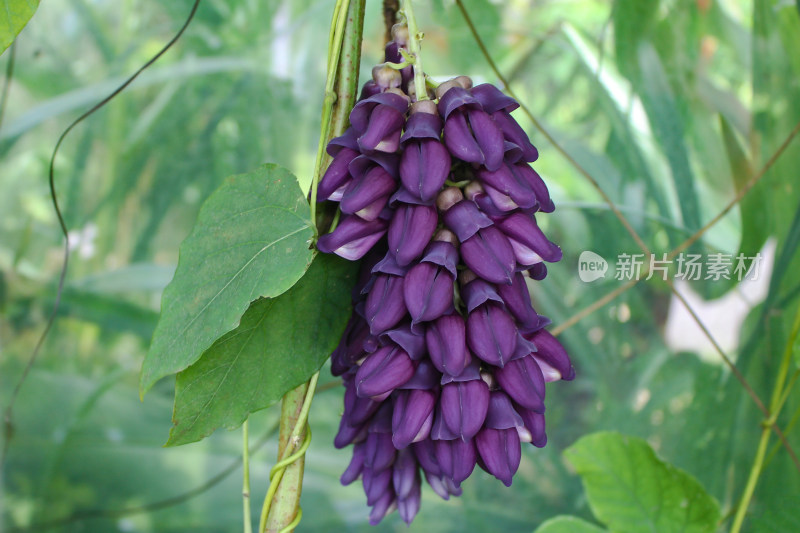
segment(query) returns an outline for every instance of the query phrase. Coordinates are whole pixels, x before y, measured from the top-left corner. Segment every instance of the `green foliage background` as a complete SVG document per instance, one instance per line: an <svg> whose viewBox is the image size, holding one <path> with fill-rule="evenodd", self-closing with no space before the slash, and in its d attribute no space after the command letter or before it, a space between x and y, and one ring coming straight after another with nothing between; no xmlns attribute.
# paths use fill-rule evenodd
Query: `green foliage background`
<svg viewBox="0 0 800 533"><path fill-rule="evenodd" d="M81 125L66 142L55 170L61 204L76 241L60 316L16 405L16 431L0 491L0 518L11 531L51 522L51 531L236 531L241 527L240 468L209 489L156 509L147 506L199 488L238 460L241 433L221 430L202 442L166 450L175 380L162 380L140 404L136 380L156 322L161 293L175 269L179 244L188 236L202 202L228 177L272 161L292 170L308 186L318 136L330 1L205 1L183 39L119 98ZM800 10L793 2L772 0L542 1L537 2L470 0L465 3L489 49L523 101L576 161L589 171L655 253L668 252L715 215L779 147L800 118ZM548 391L548 447L526 449L512 489L477 471L460 498L445 502L424 489L422 511L408 531L531 531L555 515L570 514L594 522L580 479L561 453L585 434L608 429L646 439L663 459L695 476L727 514L741 493L755 453L761 415L717 357L669 350L663 332L671 297L667 285L653 280L641 283L562 334L579 374L575 382L552 384ZM0 130L0 402L4 407L53 305L62 242L49 201L45 170L59 131L156 52L175 33L193 2L186 0L51 0L42 5L16 42L16 68ZM693 250L754 255L769 237L776 242L776 259L766 301L755 307L737 333L740 348L731 354L759 397L768 399L800 295L799 142L794 142L754 188ZM549 235L564 248L565 258L536 289L535 306L558 324L622 284L610 278L587 285L577 278L577 256L588 248L607 258L640 251L590 184L517 112L542 155L534 167L545 177L559 209L545 223ZM396 514L371 529L360 485L338 486L351 451L332 448L341 408L341 389L335 386L319 392L310 414L315 436L307 458L301 531L406 531ZM427 71L437 78L465 74L497 83L452 1L418 2ZM762 473L746 527L753 531L796 531L800 522L793 510L800 492L800 474L780 449ZM362 81L381 56L384 32L377 1L367 5ZM254 455L252 492L263 495L275 448L274 437ZM251 435L269 434L278 414L269 409L251 416ZM705 281L691 285L704 299L717 298L733 288L731 283ZM800 403L796 390L778 421L785 428ZM786 433L790 444L800 447L797 430ZM322 383L334 381L323 367Z"/></svg>

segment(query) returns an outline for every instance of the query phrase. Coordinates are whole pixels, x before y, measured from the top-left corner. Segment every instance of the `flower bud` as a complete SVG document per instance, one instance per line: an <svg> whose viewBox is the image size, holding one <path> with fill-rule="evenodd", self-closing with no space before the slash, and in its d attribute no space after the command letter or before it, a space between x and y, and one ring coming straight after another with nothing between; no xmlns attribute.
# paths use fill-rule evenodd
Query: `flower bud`
<svg viewBox="0 0 800 533"><path fill-rule="evenodd" d="M375 275L374 283L370 288L366 302L365 313L372 335L378 335L396 325L405 315L407 311L403 297L403 289L404 279L400 276L380 273Z"/></svg>
<svg viewBox="0 0 800 533"><path fill-rule="evenodd" d="M392 218L388 232L389 249L395 256L397 263L402 266L409 264L420 256L433 235L438 222L438 215L436 210L433 206L401 204L396 210Z"/></svg>
<svg viewBox="0 0 800 533"><path fill-rule="evenodd" d="M532 265L542 261L557 262L562 258L561 248L548 240L537 224L534 217L518 211L506 217L495 219L494 224L506 237L512 248L517 261L523 265Z"/></svg>
<svg viewBox="0 0 800 533"><path fill-rule="evenodd" d="M517 341L517 333L516 326L511 316L499 304L489 302L480 306L468 315L466 329L466 337L469 348L477 357L490 364L501 368L512 359L515 352Z"/></svg>
<svg viewBox="0 0 800 533"><path fill-rule="evenodd" d="M364 256L372 247L387 232L388 224L385 220L378 219L367 221L357 216L344 216L333 232L320 237L317 243L318 249L324 253L333 253L349 260L357 260Z"/></svg>
<svg viewBox="0 0 800 533"><path fill-rule="evenodd" d="M459 314L442 315L429 325L425 334L426 343L432 364L441 372L450 375L457 376L463 372L470 360L466 347L465 325L464 320Z"/></svg>
<svg viewBox="0 0 800 533"><path fill-rule="evenodd" d="M443 420L449 430L465 441L470 439L477 434L484 422L489 404L489 388L481 379L468 381L450 383L442 387L440 402Z"/></svg>
<svg viewBox="0 0 800 533"><path fill-rule="evenodd" d="M521 457L521 450L519 437L516 429L497 429L485 428L478 433L475 439L476 447L486 471L502 481L505 486L511 486L513 476L518 469Z"/></svg>
<svg viewBox="0 0 800 533"><path fill-rule="evenodd" d="M389 393L409 380L414 374L415 369L413 362L405 351L396 346L389 345L382 348L367 357L357 371L355 380L357 394L361 397L374 397Z"/></svg>
<svg viewBox="0 0 800 533"><path fill-rule="evenodd" d="M451 479L457 488L463 481L467 479L474 469L477 461L477 453L474 441L470 440L464 441L460 439L446 441L442 440L434 441L435 452L437 460L443 474Z"/></svg>
<svg viewBox="0 0 800 533"><path fill-rule="evenodd" d="M433 421L434 405L436 401L436 394L428 390L401 390L396 395L393 407L392 430L392 441L396 449L400 450L405 448L412 443L425 439L429 436Z"/></svg>

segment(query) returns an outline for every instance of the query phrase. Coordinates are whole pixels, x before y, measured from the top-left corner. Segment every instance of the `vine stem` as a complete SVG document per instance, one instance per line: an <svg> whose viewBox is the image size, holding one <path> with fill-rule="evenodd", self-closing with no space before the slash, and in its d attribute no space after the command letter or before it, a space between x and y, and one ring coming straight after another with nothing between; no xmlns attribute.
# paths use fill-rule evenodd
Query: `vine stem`
<svg viewBox="0 0 800 533"><path fill-rule="evenodd" d="M249 461L249 421L247 418L242 425L243 439L243 457L242 461L243 465L243 487L242 491L243 503L243 533L252 533L252 525L250 499L250 484Z"/></svg>
<svg viewBox="0 0 800 533"><path fill-rule="evenodd" d="M416 100L419 101L428 99L425 77L421 55L421 43L422 35L418 29L414 15L412 5L412 0L402 0L402 8L408 27L409 38L408 45L409 51L414 58L413 65Z"/></svg>
<svg viewBox="0 0 800 533"><path fill-rule="evenodd" d="M799 307L786 345L776 381L772 393L769 411L769 417L763 422L760 440L750 473L733 521L730 532L736 533L740 531L764 464L765 457L772 429L775 425L783 403L784 395L784 387L793 355L794 342L800 331L800 309Z"/></svg>
<svg viewBox="0 0 800 533"><path fill-rule="evenodd" d="M308 415L319 375L317 371L308 382L285 394L282 404L279 460L270 472L270 484L262 508L258 533L270 532L289 533L297 524L302 514L298 504L302 487L304 455L310 443L311 433L308 424Z"/></svg>
<svg viewBox="0 0 800 533"><path fill-rule="evenodd" d="M333 107L337 99L337 94L334 89L338 72L339 59L341 55L345 25L349 14L350 0L337 0L334 10L329 41L327 64L327 74L325 92L323 103L320 140L313 174L310 192L310 211L311 219L316 231L316 200L318 185L322 170L327 140L331 130Z"/></svg>

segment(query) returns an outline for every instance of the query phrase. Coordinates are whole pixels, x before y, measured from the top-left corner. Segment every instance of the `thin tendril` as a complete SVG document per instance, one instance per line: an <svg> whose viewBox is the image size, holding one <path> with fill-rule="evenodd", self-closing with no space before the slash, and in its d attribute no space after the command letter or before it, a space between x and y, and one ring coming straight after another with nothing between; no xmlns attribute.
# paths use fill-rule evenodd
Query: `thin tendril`
<svg viewBox="0 0 800 533"><path fill-rule="evenodd" d="M164 47L110 94L76 119L64 130L58 139L50 159L48 175L51 200L61 230L65 240L62 265L54 304L44 330L39 338L19 380L17 381L4 414L4 442L2 452L0 456L0 474L3 469L14 430L13 417L13 409L20 390L37 359L42 346L56 319L63 292L69 257L69 239L67 227L59 204L55 187L54 169L56 157L61 146L67 135L79 124L88 117L103 107L126 88L146 69L154 63L177 42L192 21L198 8L200 0L195 0L190 12L182 27Z"/></svg>

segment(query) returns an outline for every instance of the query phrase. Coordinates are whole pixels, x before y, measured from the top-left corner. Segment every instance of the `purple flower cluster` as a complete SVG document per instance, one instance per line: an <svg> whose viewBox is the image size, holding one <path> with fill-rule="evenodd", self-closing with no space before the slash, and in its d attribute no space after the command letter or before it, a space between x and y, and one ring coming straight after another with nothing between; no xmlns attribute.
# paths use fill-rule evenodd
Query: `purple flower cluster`
<svg viewBox="0 0 800 533"><path fill-rule="evenodd" d="M317 200L338 202L342 217L333 231L318 240L318 250L354 260L363 259L360 279L353 293L354 311L338 348L332 355L332 374L342 376L345 388L344 412L334 444L339 448L353 444L353 459L340 480L346 485L361 477L374 525L396 507L402 519L410 524L420 507L421 472L434 491L444 499L461 494L461 485L477 465L509 486L520 462L522 441L545 446L544 396L546 382L574 378L574 370L565 349L544 327L549 322L532 307L527 280L542 280L546 274L545 262L559 261L562 253L539 229L534 214L554 210L546 185L529 164L538 158L537 151L510 113L519 105L490 84L472 87L470 79L461 77L438 86L434 100L412 101L410 71L377 67L350 116L351 127L327 146L333 160L319 184ZM387 46L387 60L396 62L403 42L397 38Z"/></svg>

